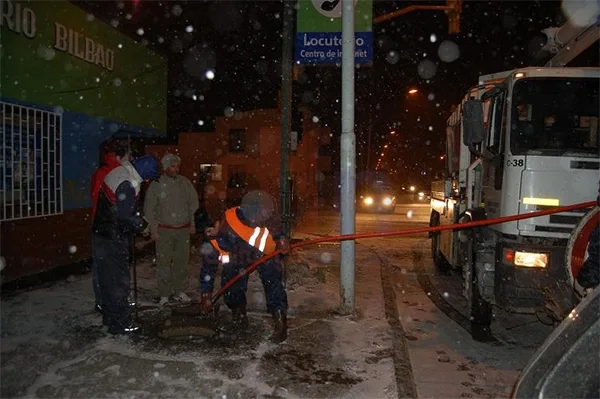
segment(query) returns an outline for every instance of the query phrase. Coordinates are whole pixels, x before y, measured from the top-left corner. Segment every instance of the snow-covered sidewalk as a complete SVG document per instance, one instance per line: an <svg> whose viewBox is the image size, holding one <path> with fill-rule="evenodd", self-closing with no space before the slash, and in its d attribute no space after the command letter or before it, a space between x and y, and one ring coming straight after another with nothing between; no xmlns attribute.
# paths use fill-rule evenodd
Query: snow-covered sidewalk
<svg viewBox="0 0 600 399"><path fill-rule="evenodd" d="M397 397L390 325L386 322L379 262L367 248L357 246L356 300L357 316L340 316L336 311L339 301L339 246L321 245L295 251L288 265L287 282L289 301L289 339L281 345L269 343L270 319L264 311L264 296L258 275L252 274L248 290L250 327L245 333L222 333L213 338L185 337L167 340L158 337L155 329L147 328L133 336L111 336L101 324L101 317L94 312L90 275L73 276L47 287L21 292L1 300L1 397L219 397L353 397L370 398ZM150 253L138 260L137 269L140 305L153 305L157 295L153 257ZM200 261L198 245L193 250L189 270L189 294L196 300ZM171 311L150 308L138 314L144 326L144 319L165 320ZM221 319L226 320L230 313L222 308Z"/></svg>

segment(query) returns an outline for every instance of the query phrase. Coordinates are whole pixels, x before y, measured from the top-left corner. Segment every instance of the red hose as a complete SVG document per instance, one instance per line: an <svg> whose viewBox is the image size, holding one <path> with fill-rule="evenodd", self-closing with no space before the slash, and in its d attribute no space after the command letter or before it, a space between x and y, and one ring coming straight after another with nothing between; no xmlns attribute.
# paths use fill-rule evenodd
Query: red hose
<svg viewBox="0 0 600 399"><path fill-rule="evenodd" d="M596 200L587 202L519 215L507 216L498 218L481 220L464 223L441 226L426 227L411 229L394 231L373 233L361 233L336 236L330 236L304 241L291 246L292 249L326 242L331 242L370 238L418 234L423 233L477 227L526 219L579 209L590 208L597 205ZM251 273L261 264L280 254L282 250L278 250L257 260L248 266L228 282L211 297L211 301L214 305L218 299L233 285L244 276Z"/></svg>

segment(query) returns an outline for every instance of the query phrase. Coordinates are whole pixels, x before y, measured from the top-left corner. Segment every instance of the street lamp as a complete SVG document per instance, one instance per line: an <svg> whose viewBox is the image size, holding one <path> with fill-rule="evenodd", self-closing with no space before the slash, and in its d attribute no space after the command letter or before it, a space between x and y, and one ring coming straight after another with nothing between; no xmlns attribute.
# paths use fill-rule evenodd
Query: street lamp
<svg viewBox="0 0 600 399"><path fill-rule="evenodd" d="M393 135L397 132L394 131L391 131L390 134Z"/></svg>
<svg viewBox="0 0 600 399"><path fill-rule="evenodd" d="M416 94L418 91L418 89L414 88L415 89L411 89L407 92L410 94Z"/></svg>

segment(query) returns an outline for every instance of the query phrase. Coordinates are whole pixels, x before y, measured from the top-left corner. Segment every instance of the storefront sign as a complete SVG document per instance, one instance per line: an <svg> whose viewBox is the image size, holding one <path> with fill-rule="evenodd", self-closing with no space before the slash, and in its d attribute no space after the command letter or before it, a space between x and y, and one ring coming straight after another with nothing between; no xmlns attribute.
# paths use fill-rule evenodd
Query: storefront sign
<svg viewBox="0 0 600 399"><path fill-rule="evenodd" d="M58 22L54 22L54 36L53 47L57 50L68 53L75 57L103 68L107 70L112 71L114 67L115 54L113 50L107 47L91 38L64 25ZM11 31L18 34L22 34L28 38L34 39L37 31L35 11L30 8L12 0L3 0L0 12L0 26L5 26Z"/></svg>
<svg viewBox="0 0 600 399"><path fill-rule="evenodd" d="M81 34L55 21L55 33L54 48L58 50L66 52L80 59L93 64L101 66L107 70L112 71L114 67L114 51L105 47L100 43L96 42L92 39Z"/></svg>

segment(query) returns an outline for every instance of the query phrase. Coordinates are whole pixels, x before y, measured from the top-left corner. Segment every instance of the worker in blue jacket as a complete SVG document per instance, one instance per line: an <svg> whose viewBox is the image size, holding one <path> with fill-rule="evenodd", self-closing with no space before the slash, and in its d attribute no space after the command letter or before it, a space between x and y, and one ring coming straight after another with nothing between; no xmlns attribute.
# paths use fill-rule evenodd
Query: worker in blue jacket
<svg viewBox="0 0 600 399"><path fill-rule="evenodd" d="M130 291L130 244L133 236L144 229L144 220L136 211L137 198L143 181L158 178L159 174L158 160L147 154L131 162L126 162L109 172L104 179L99 193L96 212L94 216L92 227L96 246L96 258L98 266L101 296L103 300L103 323L107 325L110 334L121 334L135 332L139 327L133 324L132 311L128 299Z"/></svg>

